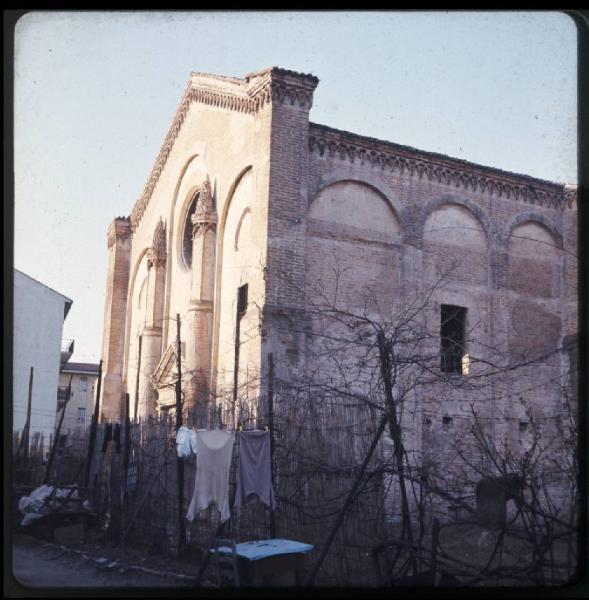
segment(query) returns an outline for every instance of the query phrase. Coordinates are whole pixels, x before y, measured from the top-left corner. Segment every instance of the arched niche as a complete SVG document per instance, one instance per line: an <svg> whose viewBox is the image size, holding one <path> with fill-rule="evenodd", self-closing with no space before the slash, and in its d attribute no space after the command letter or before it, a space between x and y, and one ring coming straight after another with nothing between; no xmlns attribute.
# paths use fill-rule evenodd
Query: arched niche
<svg viewBox="0 0 589 600"><path fill-rule="evenodd" d="M342 180L333 183L322 189L312 201L307 216L306 243L306 294L310 305L333 304L340 308L359 310L364 307L381 312L388 310L399 287L402 229L400 221L387 198L371 185L351 180Z"/></svg>
<svg viewBox="0 0 589 600"><path fill-rule="evenodd" d="M536 221L526 221L515 226L510 233L507 249L508 253L508 286L516 293L530 297L545 298L558 297L560 290L560 259L561 255L559 241L545 225Z"/></svg>
<svg viewBox="0 0 589 600"><path fill-rule="evenodd" d="M248 205L243 211L241 216L238 221L236 228L235 235L234 250L239 252L240 244L240 239L243 237L245 241L244 243L247 244L251 238L251 209Z"/></svg>
<svg viewBox="0 0 589 600"><path fill-rule="evenodd" d="M140 286L136 308L139 310L143 309L144 310L146 306L147 286L148 277L146 276Z"/></svg>
<svg viewBox="0 0 589 600"><path fill-rule="evenodd" d="M516 226L510 233L508 245L508 252L515 256L526 256L531 258L535 257L541 260L555 260L559 255L559 242L548 229L542 224L536 221L527 221Z"/></svg>
<svg viewBox="0 0 589 600"><path fill-rule="evenodd" d="M423 260L422 279L426 288L443 286L447 282L471 286L484 286L488 283L489 265L488 241L486 232L477 216L466 206L456 203L445 203L438 206L429 213L423 225L423 239L422 252Z"/></svg>
<svg viewBox="0 0 589 600"><path fill-rule="evenodd" d="M370 185L352 180L343 180L331 184L321 190L313 200L309 208L308 219L311 225L311 233L324 226L340 226L330 228L335 231L340 228L342 234L356 235L362 238L379 240L394 243L399 242L402 232L400 222L387 198L379 191Z"/></svg>
<svg viewBox="0 0 589 600"><path fill-rule="evenodd" d="M224 394L233 386L233 375L235 364L235 336L237 316L237 301L239 288L247 284L247 308L251 307L257 301L259 305L263 290L263 277L261 245L256 238L252 224L255 209L252 205L254 194L254 177L250 169L241 174L224 209L219 229L217 268L218 284L216 300L216 314L217 332L215 370L217 374L218 393ZM246 368L249 363L256 364L257 358L255 354L256 340L259 345L259 332L254 316L247 310L240 323L240 339L239 372Z"/></svg>
<svg viewBox="0 0 589 600"><path fill-rule="evenodd" d="M132 405L134 406L136 387L137 371L139 367L139 336L142 334L146 319L146 304L148 280L147 257L147 248L140 255L136 263L132 276L129 289L130 293L128 301L128 316L126 340L126 359L125 368L126 372L127 392L130 396Z"/></svg>
<svg viewBox="0 0 589 600"><path fill-rule="evenodd" d="M165 292L164 315L184 314L187 309L189 287L191 274L182 261L182 248L183 232L181 228L186 222L186 216L197 188L204 180L207 174L202 155L192 154L186 161L180 169L169 208L167 223L167 260ZM163 325L163 333L162 337L164 348L168 343L168 336L173 339L175 335L175 328L169 329L169 320L165 319Z"/></svg>
<svg viewBox="0 0 589 600"><path fill-rule="evenodd" d="M469 208L459 204L448 203L438 207L429 214L425 222L423 232L424 243L430 243L450 245L468 246L487 250L487 236L480 221Z"/></svg>

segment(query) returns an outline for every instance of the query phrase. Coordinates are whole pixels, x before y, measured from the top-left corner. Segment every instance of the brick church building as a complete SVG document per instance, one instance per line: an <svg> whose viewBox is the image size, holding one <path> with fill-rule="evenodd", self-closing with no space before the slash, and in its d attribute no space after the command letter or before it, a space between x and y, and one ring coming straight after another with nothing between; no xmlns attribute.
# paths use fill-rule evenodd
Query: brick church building
<svg viewBox="0 0 589 600"><path fill-rule="evenodd" d="M129 394L132 417L155 415L174 407L178 348L181 354L184 408L217 405L237 423L236 404L263 420L270 364L276 381L304 383L369 396L374 375L364 369L362 341L356 337L347 354L329 343L330 336L341 343L349 314L381 327L387 335L399 330L400 314L417 323L411 330L419 341L419 358L412 361L425 386L404 395L403 424L411 434L406 446L416 450L431 448L444 457L447 435L460 436L467 412L473 408L493 422L494 436L524 446L529 416L522 406L529 403L541 418L561 410L563 386L575 364L574 352L567 351L577 332L577 223L576 188L319 125L308 120L318 78L274 67L237 78L193 72L145 187L128 216L115 218L108 231L109 260L102 355L104 361L101 406L102 420L117 420L124 414L124 396ZM180 315L180 345L177 341L176 315Z"/></svg>

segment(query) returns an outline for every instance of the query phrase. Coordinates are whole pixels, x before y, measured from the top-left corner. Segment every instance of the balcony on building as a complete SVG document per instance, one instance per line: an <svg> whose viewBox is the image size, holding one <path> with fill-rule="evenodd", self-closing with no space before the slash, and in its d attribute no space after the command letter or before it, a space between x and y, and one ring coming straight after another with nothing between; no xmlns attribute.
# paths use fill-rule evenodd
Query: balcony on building
<svg viewBox="0 0 589 600"><path fill-rule="evenodd" d="M74 339L66 339L62 341L61 350L60 369L63 369L64 366L69 360L73 354L74 350Z"/></svg>

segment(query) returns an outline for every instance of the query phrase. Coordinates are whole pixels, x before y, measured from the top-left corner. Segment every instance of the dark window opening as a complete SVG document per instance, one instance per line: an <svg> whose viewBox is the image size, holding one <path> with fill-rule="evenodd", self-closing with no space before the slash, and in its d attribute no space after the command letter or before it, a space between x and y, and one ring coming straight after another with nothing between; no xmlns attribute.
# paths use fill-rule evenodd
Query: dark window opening
<svg viewBox="0 0 589 600"><path fill-rule="evenodd" d="M242 318L245 313L247 308L248 296L248 284L244 284L238 288L237 311L237 317L238 319Z"/></svg>
<svg viewBox="0 0 589 600"><path fill-rule="evenodd" d="M240 326L241 320L247 310L248 294L248 284L244 284L238 288L237 299L235 336L234 357L234 375L233 396L233 400L237 401L238 380L240 345Z"/></svg>
<svg viewBox="0 0 589 600"><path fill-rule="evenodd" d="M466 308L452 305L441 305L441 370L446 373L465 374L468 372L468 362L465 349Z"/></svg>
<svg viewBox="0 0 589 600"><path fill-rule="evenodd" d="M192 264L192 232L193 226L191 217L195 212L198 198L198 194L196 194L193 199L187 212L184 225L183 238L182 237L183 243L183 258L185 263L188 268L191 268Z"/></svg>

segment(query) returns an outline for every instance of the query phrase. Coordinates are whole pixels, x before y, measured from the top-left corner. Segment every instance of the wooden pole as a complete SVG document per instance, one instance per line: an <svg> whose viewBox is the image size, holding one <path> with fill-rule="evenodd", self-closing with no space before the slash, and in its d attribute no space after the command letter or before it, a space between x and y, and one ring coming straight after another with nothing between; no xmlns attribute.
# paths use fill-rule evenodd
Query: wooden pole
<svg viewBox="0 0 589 600"><path fill-rule="evenodd" d="M73 376L71 376L68 386L67 398L65 399L60 419L54 437L50 455L45 475L44 484L48 483L55 454L56 448L59 442L59 437L61 428L64 418L66 408L71 396L71 387Z"/></svg>
<svg viewBox="0 0 589 600"><path fill-rule="evenodd" d="M123 497L125 505L128 504L127 482L129 466L130 452L130 436L131 432L130 419L130 397L127 392L125 395L125 436L124 459L124 492Z"/></svg>
<svg viewBox="0 0 589 600"><path fill-rule="evenodd" d="M391 371L392 367L391 360L391 346L385 339L384 333L382 331L378 333L377 338L380 356L380 364L381 374L384 386L386 401L386 413L389 419L389 428L391 437L394 443L394 450L397 467L402 507L402 538L404 539L406 533L410 548L413 543L413 535L409 509L404 468L404 450L401 429L397 417L395 404L392 391ZM412 560L413 565L415 566L414 560Z"/></svg>
<svg viewBox="0 0 589 600"><path fill-rule="evenodd" d="M433 525L432 538L431 561L431 585L432 587L436 585L437 565L437 559L439 540L439 530L440 526L438 518L434 518Z"/></svg>
<svg viewBox="0 0 589 600"><path fill-rule="evenodd" d="M141 364L142 346L142 335L139 336L138 361L136 380L135 394L134 405L134 415L136 419L138 414L139 394L139 385Z"/></svg>
<svg viewBox="0 0 589 600"><path fill-rule="evenodd" d="M273 434L274 418L274 367L273 354L269 352L268 357L268 424L270 440L270 453L271 475L271 484L274 488L274 478L273 474L274 464L274 438ZM276 526L274 510L270 507L270 538L276 538Z"/></svg>
<svg viewBox="0 0 589 600"><path fill-rule="evenodd" d="M100 399L102 375L102 368L103 362L101 358L99 363L98 376L94 411L92 416L88 449L86 460L84 479L84 487L88 491L91 465L94 452L99 414Z"/></svg>
<svg viewBox="0 0 589 600"><path fill-rule="evenodd" d="M20 442L18 454L25 464L28 462L29 450L30 424L31 417L32 397L34 367L31 365L30 370L28 394L27 415Z"/></svg>
<svg viewBox="0 0 589 600"><path fill-rule="evenodd" d="M176 347L177 370L177 379L175 388L176 396L176 433L183 424L182 411L183 413L181 380L182 376L181 363L181 348L180 325L180 315L176 314L177 334ZM181 457L176 456L177 467L178 489L178 510L179 532L178 551L185 543L186 536L184 518L184 465Z"/></svg>

